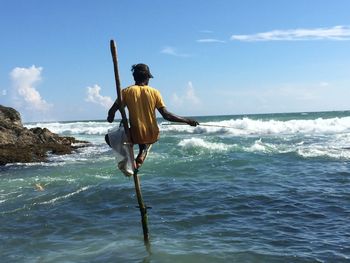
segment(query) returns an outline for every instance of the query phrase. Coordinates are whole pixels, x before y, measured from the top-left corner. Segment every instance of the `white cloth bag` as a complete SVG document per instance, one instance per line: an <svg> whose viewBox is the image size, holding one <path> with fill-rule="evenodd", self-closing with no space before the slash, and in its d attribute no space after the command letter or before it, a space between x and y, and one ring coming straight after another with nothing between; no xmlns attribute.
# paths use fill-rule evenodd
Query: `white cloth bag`
<svg viewBox="0 0 350 263"><path fill-rule="evenodd" d="M117 166L126 176L132 176L134 172L134 156L132 144L128 141L127 136L125 132L124 127L120 126L121 127L116 127L109 130L108 131L108 136L110 144L112 148L116 155L115 160L116 158Z"/></svg>

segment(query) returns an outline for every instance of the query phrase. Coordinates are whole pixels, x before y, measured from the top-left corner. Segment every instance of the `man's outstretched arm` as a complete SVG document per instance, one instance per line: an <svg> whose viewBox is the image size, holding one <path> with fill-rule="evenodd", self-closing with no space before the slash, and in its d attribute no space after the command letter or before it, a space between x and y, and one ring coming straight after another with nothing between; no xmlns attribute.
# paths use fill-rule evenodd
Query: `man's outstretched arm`
<svg viewBox="0 0 350 263"><path fill-rule="evenodd" d="M175 122L179 122L189 124L187 125L196 126L200 124L195 120L194 120L187 118L179 116L176 115L170 112L165 108L167 107L161 107L163 108L159 108L158 110L163 117L165 119L169 121Z"/></svg>
<svg viewBox="0 0 350 263"><path fill-rule="evenodd" d="M119 109L119 106L117 101L117 99L109 110L108 113L107 121L111 123L114 121L116 111Z"/></svg>

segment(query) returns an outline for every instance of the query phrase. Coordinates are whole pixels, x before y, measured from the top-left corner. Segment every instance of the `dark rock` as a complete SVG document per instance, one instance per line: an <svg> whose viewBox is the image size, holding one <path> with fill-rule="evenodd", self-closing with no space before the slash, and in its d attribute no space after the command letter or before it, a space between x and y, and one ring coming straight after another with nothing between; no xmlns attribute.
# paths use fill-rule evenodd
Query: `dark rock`
<svg viewBox="0 0 350 263"><path fill-rule="evenodd" d="M0 127L13 127L15 126L22 127L22 124L20 114L14 109L9 107L5 107L1 105L0 106Z"/></svg>
<svg viewBox="0 0 350 263"><path fill-rule="evenodd" d="M87 146L89 143L85 141L81 141L77 140L73 137L63 137L51 132L46 128L41 128L39 127L28 129L22 125L20 114L14 109L0 105L0 165L4 165L8 163L20 163L39 162L46 161L48 151L49 153L60 155L69 154L78 148Z"/></svg>

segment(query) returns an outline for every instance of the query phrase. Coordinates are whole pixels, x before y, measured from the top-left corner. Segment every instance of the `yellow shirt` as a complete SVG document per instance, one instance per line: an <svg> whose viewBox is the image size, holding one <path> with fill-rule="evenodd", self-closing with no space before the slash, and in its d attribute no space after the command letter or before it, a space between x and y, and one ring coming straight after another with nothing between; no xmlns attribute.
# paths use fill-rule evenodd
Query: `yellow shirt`
<svg viewBox="0 0 350 263"><path fill-rule="evenodd" d="M156 119L156 115L155 110L160 108L165 107L163 100L159 91L149 86L140 86L134 85L129 87L122 90L122 94L123 102L126 106L129 112L129 117L131 133L133 143L138 144L149 144L153 143L157 141L159 137L159 130Z"/></svg>

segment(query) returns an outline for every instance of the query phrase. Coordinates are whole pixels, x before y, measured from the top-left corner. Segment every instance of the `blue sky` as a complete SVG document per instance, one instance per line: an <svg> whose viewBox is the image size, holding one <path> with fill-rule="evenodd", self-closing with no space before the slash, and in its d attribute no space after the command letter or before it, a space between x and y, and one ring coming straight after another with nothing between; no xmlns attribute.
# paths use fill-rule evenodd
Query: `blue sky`
<svg viewBox="0 0 350 263"><path fill-rule="evenodd" d="M149 65L154 76L150 85L160 90L169 110L177 114L189 116L312 111L349 110L350 85L350 1L300 0L289 1L269 0L262 1L206 0L156 0L152 1L106 0L101 1L81 0L21 0L0 0L0 104L14 107L20 111L24 121L74 120L105 119L107 110L116 96L112 62L109 47L109 39L115 39L118 49L121 80L123 88L133 83L130 70L132 64L143 62Z"/></svg>

